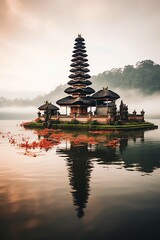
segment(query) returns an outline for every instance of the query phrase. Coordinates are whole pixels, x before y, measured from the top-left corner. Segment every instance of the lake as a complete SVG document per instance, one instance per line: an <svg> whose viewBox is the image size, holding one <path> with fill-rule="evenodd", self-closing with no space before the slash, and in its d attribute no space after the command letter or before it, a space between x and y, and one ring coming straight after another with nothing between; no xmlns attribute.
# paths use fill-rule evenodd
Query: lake
<svg viewBox="0 0 160 240"><path fill-rule="evenodd" d="M9 240L59 240L63 239L86 240L94 239L125 240L160 240L160 129L145 131L119 132L107 133L97 132L62 132L56 131L50 132L27 130L20 126L21 121L11 120L1 120L0 126L0 239ZM160 126L160 120L149 120L152 122ZM46 142L43 141L47 138Z"/></svg>

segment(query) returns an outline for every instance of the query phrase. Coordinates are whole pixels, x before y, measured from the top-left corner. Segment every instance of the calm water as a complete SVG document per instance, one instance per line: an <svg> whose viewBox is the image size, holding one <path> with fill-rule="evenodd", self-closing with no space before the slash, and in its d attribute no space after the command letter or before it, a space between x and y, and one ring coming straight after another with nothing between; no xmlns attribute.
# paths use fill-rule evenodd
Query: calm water
<svg viewBox="0 0 160 240"><path fill-rule="evenodd" d="M43 149L30 150L26 155L26 150L17 146L24 138L30 141L43 139L43 136L38 136L33 130L25 130L18 125L19 121L0 121L0 235L0 239L7 240L49 240L74 239L82 240L99 239L116 240L125 239L130 240L135 239L160 240L160 128L155 130L126 133L115 133L111 135L93 134L89 132L89 137L94 137L96 144L91 144L90 142L77 144L72 140L77 138L80 133L76 132L71 136L57 144L47 151ZM118 137L118 144L113 147L107 145L109 141ZM16 144L9 143L10 138L15 139ZM151 120L160 126L160 120Z"/></svg>

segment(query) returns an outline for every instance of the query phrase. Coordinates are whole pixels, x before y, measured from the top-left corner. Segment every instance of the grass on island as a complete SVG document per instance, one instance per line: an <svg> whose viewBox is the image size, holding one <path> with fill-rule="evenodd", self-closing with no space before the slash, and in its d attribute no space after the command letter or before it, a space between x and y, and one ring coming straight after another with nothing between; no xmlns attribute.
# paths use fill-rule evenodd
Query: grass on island
<svg viewBox="0 0 160 240"><path fill-rule="evenodd" d="M66 123L59 122L59 123L52 122L50 126L50 128L57 129L76 130L126 130L151 129L157 128L157 126L152 123L148 122L135 122L122 124L117 124L117 123L109 125L105 125L99 124L95 122L85 123L79 123L78 121L74 123L70 122ZM32 129L36 128L41 129L45 128L44 123L40 121L30 121L32 122L27 122L20 124L26 128L32 128Z"/></svg>

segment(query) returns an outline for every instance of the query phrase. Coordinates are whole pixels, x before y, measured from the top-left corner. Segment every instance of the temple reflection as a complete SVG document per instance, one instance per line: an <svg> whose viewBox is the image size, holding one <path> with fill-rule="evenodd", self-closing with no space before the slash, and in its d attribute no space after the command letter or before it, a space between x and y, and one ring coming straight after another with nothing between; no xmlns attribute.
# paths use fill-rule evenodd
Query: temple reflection
<svg viewBox="0 0 160 240"><path fill-rule="evenodd" d="M81 219L84 215L84 210L86 207L88 200L88 199L90 192L90 188L89 184L91 175L92 167L93 169L93 164L90 158L89 159L87 143L79 146L74 146L71 142L71 144L68 148L67 144L66 147L57 150L59 154L65 155L67 164L69 181L70 181L71 191L73 198L73 203L76 207L77 217Z"/></svg>
<svg viewBox="0 0 160 240"><path fill-rule="evenodd" d="M148 141L145 142L145 138L144 135L145 131L142 130L140 131L125 133L121 133L121 137L120 141L119 150L124 163L123 166L126 170L133 171L138 171L146 174L151 173L156 169L160 167L159 156L160 158L160 152L155 145Z"/></svg>
<svg viewBox="0 0 160 240"><path fill-rule="evenodd" d="M115 136L102 135L96 136L97 144L94 145L89 143L82 143L78 145L74 144L75 143L66 139L66 145L60 145L57 149L57 154L65 157L67 165L68 171L68 175L71 188L71 192L73 197L73 203L76 207L76 210L78 218L82 218L85 214L84 210L87 205L90 193L90 183L91 173L94 167L93 163L104 165L116 165L127 170L131 171L139 171L145 173L152 173L155 169L160 167L159 158L153 156L160 155L160 151L154 149L154 146L151 147L151 142L146 143L144 140L144 131L133 132L129 132L119 133ZM119 138L119 145L114 147L108 147L105 142L115 138Z"/></svg>

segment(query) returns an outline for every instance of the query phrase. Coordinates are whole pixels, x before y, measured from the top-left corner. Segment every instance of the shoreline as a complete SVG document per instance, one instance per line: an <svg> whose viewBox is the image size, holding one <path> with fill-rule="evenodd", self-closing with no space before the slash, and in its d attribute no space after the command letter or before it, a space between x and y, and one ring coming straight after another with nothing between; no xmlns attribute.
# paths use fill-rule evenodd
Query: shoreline
<svg viewBox="0 0 160 240"><path fill-rule="evenodd" d="M143 122L145 123L131 123L119 125L118 124L114 125L105 125L99 124L95 125L89 124L82 124L60 123L56 123L52 124L50 128L52 129L56 129L75 130L99 130L114 131L118 130L119 131L126 131L143 130L147 130L158 129L158 125L148 122ZM34 129L38 128L39 129L44 129L46 128L43 123L40 123L33 121L29 122L27 122L20 124L25 128L30 129Z"/></svg>

